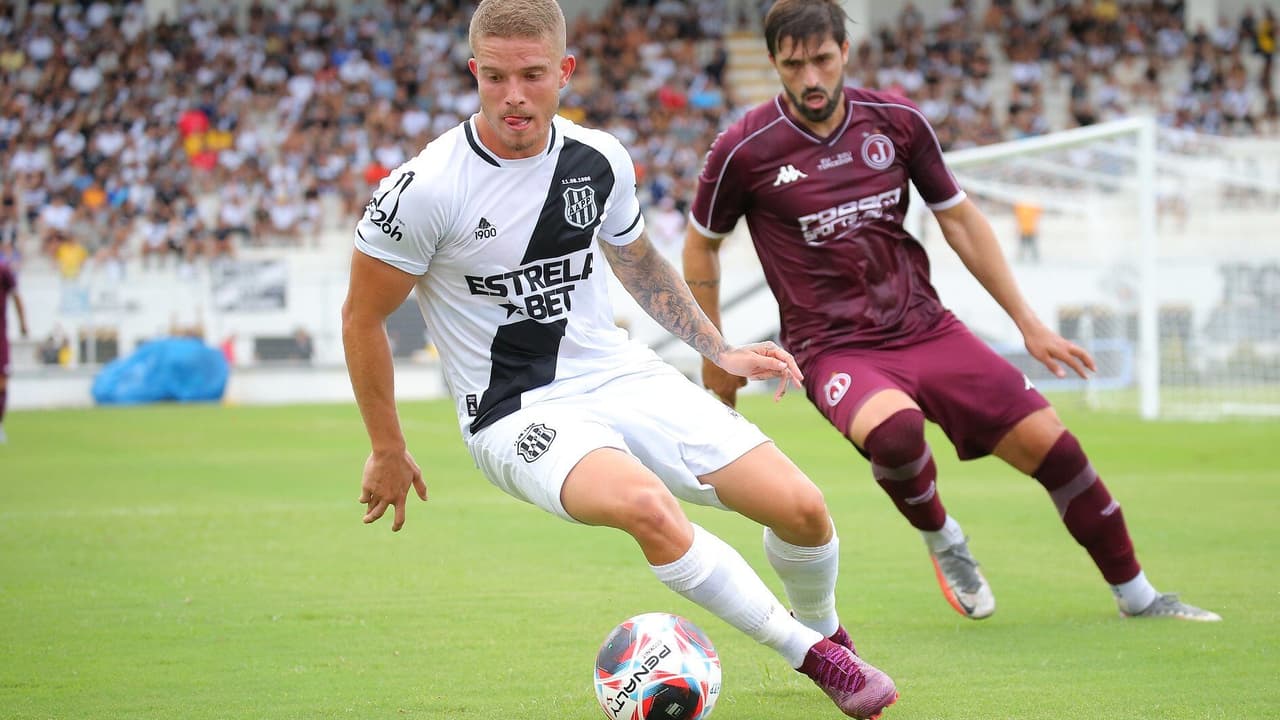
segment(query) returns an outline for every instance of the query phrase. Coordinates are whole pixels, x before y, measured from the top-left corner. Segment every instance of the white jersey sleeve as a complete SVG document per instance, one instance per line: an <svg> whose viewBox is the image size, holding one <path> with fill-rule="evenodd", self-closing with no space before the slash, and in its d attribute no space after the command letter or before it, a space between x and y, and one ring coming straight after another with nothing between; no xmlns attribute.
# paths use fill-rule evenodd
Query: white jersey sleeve
<svg viewBox="0 0 1280 720"><path fill-rule="evenodd" d="M608 139L598 147L607 157L614 176L614 184L598 236L603 241L616 246L626 245L637 239L644 229L644 220L637 194L635 169L632 159L623 145L610 135L599 133Z"/></svg>
<svg viewBox="0 0 1280 720"><path fill-rule="evenodd" d="M394 171L381 181L356 228L355 246L361 252L410 274L420 276L426 273L445 231L445 215L441 200L433 191L431 179L414 170L415 163L409 162Z"/></svg>

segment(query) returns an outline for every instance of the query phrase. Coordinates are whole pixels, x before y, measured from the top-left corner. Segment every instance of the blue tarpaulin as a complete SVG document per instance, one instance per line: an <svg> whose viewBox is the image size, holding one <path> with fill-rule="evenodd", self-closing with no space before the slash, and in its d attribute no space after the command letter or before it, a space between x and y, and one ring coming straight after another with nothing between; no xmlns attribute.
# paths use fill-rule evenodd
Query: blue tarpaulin
<svg viewBox="0 0 1280 720"><path fill-rule="evenodd" d="M193 338L165 338L147 342L128 357L118 359L105 366L94 379L91 393L97 404L137 404L165 401L194 402L220 400L227 384L229 367L222 353Z"/></svg>

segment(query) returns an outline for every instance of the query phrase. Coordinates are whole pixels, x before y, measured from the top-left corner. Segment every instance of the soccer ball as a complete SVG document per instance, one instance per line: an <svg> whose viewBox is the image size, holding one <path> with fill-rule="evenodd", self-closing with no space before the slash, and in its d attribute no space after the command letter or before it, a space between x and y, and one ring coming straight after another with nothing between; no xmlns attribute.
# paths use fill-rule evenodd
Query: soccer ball
<svg viewBox="0 0 1280 720"><path fill-rule="evenodd" d="M626 620L613 629L602 645L597 656L594 683L598 702L609 720L703 720L711 714L721 688L721 666L715 649L705 634L688 619L667 613L646 613Z"/></svg>

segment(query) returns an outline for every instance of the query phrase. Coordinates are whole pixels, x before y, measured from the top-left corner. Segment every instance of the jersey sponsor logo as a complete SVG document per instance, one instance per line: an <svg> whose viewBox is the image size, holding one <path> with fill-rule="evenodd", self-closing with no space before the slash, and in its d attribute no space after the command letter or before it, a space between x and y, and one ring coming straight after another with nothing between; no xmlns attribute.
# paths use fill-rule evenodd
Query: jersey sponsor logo
<svg viewBox="0 0 1280 720"><path fill-rule="evenodd" d="M853 155L851 151L845 151L833 156L825 157L818 161L818 171L824 171L845 165L853 162Z"/></svg>
<svg viewBox="0 0 1280 720"><path fill-rule="evenodd" d="M823 395L829 406L833 407L839 403L848 391L851 385L851 376L846 373L833 373L823 388Z"/></svg>
<svg viewBox="0 0 1280 720"><path fill-rule="evenodd" d="M876 133L865 138L861 148L861 155L864 162L867 166L877 170L883 170L887 168L893 163L896 153L894 145L888 137L882 134Z"/></svg>
<svg viewBox="0 0 1280 720"><path fill-rule="evenodd" d="M478 412L478 396L475 394L467 394L465 398L467 414L472 417L476 416Z"/></svg>
<svg viewBox="0 0 1280 720"><path fill-rule="evenodd" d="M536 320L547 320L560 317L572 309L572 294L577 282L589 278L593 270L593 253L589 252L578 256L569 256L537 262L506 272L485 277L468 275L464 278L472 295L507 299L500 306L507 310L507 318L517 314Z"/></svg>
<svg viewBox="0 0 1280 720"><path fill-rule="evenodd" d="M528 463L533 463L547 451L557 435L556 431L541 423L536 423L527 427L516 440L515 447L519 455Z"/></svg>
<svg viewBox="0 0 1280 720"><path fill-rule="evenodd" d="M569 224L580 229L585 229L596 220L598 213L594 187L588 185L566 188L563 193L564 203L564 217Z"/></svg>
<svg viewBox="0 0 1280 720"><path fill-rule="evenodd" d="M482 216L474 232L475 239L479 240L495 238L498 234L498 228Z"/></svg>
<svg viewBox="0 0 1280 720"><path fill-rule="evenodd" d="M782 165L772 186L777 187L785 184L789 184L808 177L807 174L797 169L792 165Z"/></svg>
<svg viewBox="0 0 1280 720"><path fill-rule="evenodd" d="M832 236L854 229L870 221L880 219L893 220L893 213L887 209L898 206L902 193L902 187L895 187L894 189L848 202L797 218L805 242L811 245L821 245Z"/></svg>
<svg viewBox="0 0 1280 720"><path fill-rule="evenodd" d="M390 189L378 196L370 200L366 206L365 217L376 226L389 238L397 242L401 241L403 237L402 230L405 222L397 218L401 196L414 180L415 174L412 170L402 173Z"/></svg>

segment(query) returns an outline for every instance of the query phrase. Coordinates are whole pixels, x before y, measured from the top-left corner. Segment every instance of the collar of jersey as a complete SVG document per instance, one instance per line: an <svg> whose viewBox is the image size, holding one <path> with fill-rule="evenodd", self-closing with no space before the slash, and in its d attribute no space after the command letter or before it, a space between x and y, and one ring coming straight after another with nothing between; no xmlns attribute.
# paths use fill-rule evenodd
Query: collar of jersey
<svg viewBox="0 0 1280 720"><path fill-rule="evenodd" d="M846 104L846 117L844 123L828 137L819 137L800 122L790 111L781 93L775 97L774 102L779 113L790 127L810 141L819 144L833 145L839 140L850 125L853 113L853 106L848 97L842 90Z"/></svg>
<svg viewBox="0 0 1280 720"><path fill-rule="evenodd" d="M476 123L477 113L466 120L463 124L463 128L468 144L474 153L490 164L499 167L515 168L536 165L544 159L554 154L560 134L557 130L557 124L558 116L554 116L551 124L549 141L545 150L531 157L515 159L506 159L499 157L491 151L481 142Z"/></svg>

